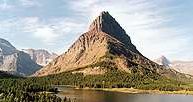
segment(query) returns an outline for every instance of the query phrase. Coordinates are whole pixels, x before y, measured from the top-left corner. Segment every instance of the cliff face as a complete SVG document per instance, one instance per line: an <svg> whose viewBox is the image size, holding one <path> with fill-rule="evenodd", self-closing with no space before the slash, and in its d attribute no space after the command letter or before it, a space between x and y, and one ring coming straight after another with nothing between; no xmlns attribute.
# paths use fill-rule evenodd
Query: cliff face
<svg viewBox="0 0 193 102"><path fill-rule="evenodd" d="M100 66L94 67L89 67L99 63L110 63L117 67L118 69L130 72L132 67L141 66L148 68L152 70L158 70L155 68L159 67L159 65L151 61L143 56L136 48L131 42L130 38L126 33L125 31L111 15L107 12L102 12L93 22L89 27L89 31L81 35L77 41L62 55L58 57L53 61L49 64L36 73L34 74L37 76L42 76L52 74L59 73L67 71L72 71L76 73L79 72L86 74L102 74L106 72L106 70Z"/></svg>
<svg viewBox="0 0 193 102"><path fill-rule="evenodd" d="M15 47L12 45L11 46L11 42L10 44L7 40L0 38L0 55L8 55L13 53L17 51Z"/></svg>
<svg viewBox="0 0 193 102"><path fill-rule="evenodd" d="M31 59L29 55L23 52L18 50L12 45L7 41L3 39L0 39L0 69L1 71L5 71L13 74L22 75L30 75L34 73L35 71L39 70L39 69L41 66L37 64L33 61Z"/></svg>
<svg viewBox="0 0 193 102"><path fill-rule="evenodd" d="M102 12L92 23L89 28L89 31L103 32L107 34L111 37L115 38L117 40L122 43L133 52L137 54L138 54L142 55L141 54L131 42L130 38L126 33L125 31L113 17L107 12Z"/></svg>
<svg viewBox="0 0 193 102"><path fill-rule="evenodd" d="M32 49L23 49L21 50L30 55L31 59L37 63L38 64L44 66L46 65L58 56L57 54L53 53L49 53L48 51L41 49L36 49L38 50Z"/></svg>

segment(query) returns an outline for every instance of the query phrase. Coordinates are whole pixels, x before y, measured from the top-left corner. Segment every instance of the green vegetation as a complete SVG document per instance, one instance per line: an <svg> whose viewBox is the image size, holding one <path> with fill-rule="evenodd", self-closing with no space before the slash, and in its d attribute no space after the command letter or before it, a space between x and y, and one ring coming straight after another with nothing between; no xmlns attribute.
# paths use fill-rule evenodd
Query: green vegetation
<svg viewBox="0 0 193 102"><path fill-rule="evenodd" d="M92 67L99 66L101 66L107 70L107 73L102 75L88 75L86 76L81 73L77 73L67 72L53 75L45 76L47 77L27 78L8 78L0 79L0 101L11 102L70 102L70 99L65 98L63 100L52 93L57 93L58 90L50 86L54 85L70 85L81 88L89 87L90 88L132 88L146 90L153 90L168 91L189 90L193 90L193 86L192 84L188 84L171 79L166 78L161 76L158 74L150 72L147 70L140 67L132 68L133 69L130 74L123 71L118 70L114 65L113 63L103 62L99 63L94 64L96 65L92 65ZM139 70L144 69L143 73ZM115 67L110 67L109 64L113 66Z"/></svg>
<svg viewBox="0 0 193 102"><path fill-rule="evenodd" d="M118 69L115 63L110 61L116 57L110 55L103 57L107 60L102 60L103 58L101 58L101 60L102 61L97 63L78 69L79 70L89 67L89 68L93 68L98 67L103 68L103 70L106 70L106 73L101 75L85 75L81 73L72 73L73 71L66 72L58 74L41 77L17 78L19 77L1 77L0 82L0 101L11 102L71 102L70 99L66 98L62 99L53 94L58 92L59 91L55 88L51 86L54 85L69 85L80 88L103 88L108 90L112 90L112 88L116 89L120 88L124 92L137 91L135 90L131 90L129 89L150 90L157 90L163 92L172 92L170 93L178 91L177 93L181 93L185 91L192 91L193 89L193 84L191 83L187 83L179 81L169 78L161 76L160 74L153 70L151 70L145 67L137 65L134 66L129 68L131 72L129 73L119 70Z"/></svg>
<svg viewBox="0 0 193 102"><path fill-rule="evenodd" d="M56 93L57 91L57 89L52 87L51 86L46 80L37 80L34 78L29 78L25 79L21 78L15 79L17 78L13 79L9 78L10 79L3 78L5 79L0 79L0 101L7 102L70 102L70 100L66 98L62 99L51 93Z"/></svg>
<svg viewBox="0 0 193 102"><path fill-rule="evenodd" d="M68 72L52 75L51 75L44 77L38 78L38 80L46 80L50 82L47 82L56 85L70 85L81 88L87 87L92 88L133 88L147 90L152 90L169 91L188 90L193 90L193 87L191 87L186 83L167 78L162 76L157 73L145 68L138 66L131 68L131 73L129 73L122 71L118 70L113 62L106 62L104 61L88 66L93 68L99 66L102 68L104 68L107 70L106 74L100 75L86 75L86 76L81 73L76 73Z"/></svg>

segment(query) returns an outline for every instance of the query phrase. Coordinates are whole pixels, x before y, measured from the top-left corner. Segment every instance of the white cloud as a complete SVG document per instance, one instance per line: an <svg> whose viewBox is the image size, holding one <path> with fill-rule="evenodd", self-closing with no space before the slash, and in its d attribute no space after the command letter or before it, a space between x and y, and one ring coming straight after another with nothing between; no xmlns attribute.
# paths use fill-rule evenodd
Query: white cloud
<svg viewBox="0 0 193 102"><path fill-rule="evenodd" d="M45 4L45 8L41 8L46 12L43 12L40 19L39 13L32 15L36 17L29 17L27 9L26 11L26 15L22 13L22 18L17 10L17 14L11 14L11 16L15 15L21 18L5 19L0 22L0 29L1 33L6 30L7 31L12 31L16 30L19 32L28 34L31 37L37 39L38 43L41 42L49 46L45 47L50 47L49 45L58 45L58 40L63 40L62 38L68 38L61 42L63 42L67 49L69 45L71 45L72 40L75 40L75 34L79 35L86 30L88 26L96 16L98 16L101 11L109 11L111 15L115 18L126 31L131 38L132 41L143 54L148 57L152 59L161 55L165 55L170 57L170 59L176 59L181 58L185 59L189 57L188 55L183 56L179 54L188 50L191 51L188 46L191 40L188 40L187 37L183 36L186 30L184 27L176 26L171 27L167 25L171 22L176 15L181 15L175 13L173 16L172 12L167 13L167 10L175 9L179 5L169 6L164 6L169 1L153 0L71 0L69 1L63 0L69 4L61 5L56 2L55 6L58 11L56 15L51 15L49 6ZM17 0L19 5L23 5L25 7L41 6L40 1L38 0ZM4 4L0 4L0 9L7 9L14 8L6 3L5 1ZM76 16L69 17L69 13ZM69 8L62 10L59 8L64 8L69 7ZM64 12L65 16L61 14L59 14ZM163 7L161 3L165 3ZM14 35L22 35L18 33ZM160 3L155 3L159 1ZM183 47L183 49L178 49Z"/></svg>
<svg viewBox="0 0 193 102"><path fill-rule="evenodd" d="M78 33L76 32L83 31L85 27L86 29L85 24L82 24L82 22L67 18L58 18L50 19L47 21L42 20L38 17L21 17L23 18L19 18L9 19L4 21L0 21L0 30L3 31L11 31L16 30L20 32L21 33L25 33L37 39L41 42L42 42L46 45L54 45L59 40L57 39L65 38L67 34Z"/></svg>
<svg viewBox="0 0 193 102"><path fill-rule="evenodd" d="M51 42L57 38L58 36L59 35L55 34L54 29L53 29L49 27L40 27L42 28L37 28L35 32L33 32L34 36L41 39L43 42L47 43Z"/></svg>
<svg viewBox="0 0 193 102"><path fill-rule="evenodd" d="M10 10L17 9L18 8L18 4L23 6L24 7L28 7L41 6L41 2L40 4L37 0L15 0L17 4L11 4L9 0L1 0L0 3L0 10Z"/></svg>
<svg viewBox="0 0 193 102"><path fill-rule="evenodd" d="M155 1L151 0L109 0L105 1L99 0L74 0L70 1L71 9L75 11L81 15L89 16L90 21L102 11L109 11L112 16L117 20L126 31L131 38L131 39L140 51L146 56L152 59L161 55L165 55L170 57L174 59L180 57L173 54L180 53L179 48L184 47L182 46L188 45L187 39L183 40L182 39L183 30L179 31L180 27L177 26L175 27L168 26L167 23L171 22L173 18L172 17L172 16L165 13L165 10L166 12L168 8L162 8L161 9L161 4L155 3ZM169 8L170 10L172 7Z"/></svg>
<svg viewBox="0 0 193 102"><path fill-rule="evenodd" d="M41 4L36 0L19 0L19 2L20 2L22 6L29 7L36 6L40 6Z"/></svg>
<svg viewBox="0 0 193 102"><path fill-rule="evenodd" d="M6 10L14 8L14 6L13 5L9 5L7 2L7 0L3 0L1 4L0 5L0 10Z"/></svg>

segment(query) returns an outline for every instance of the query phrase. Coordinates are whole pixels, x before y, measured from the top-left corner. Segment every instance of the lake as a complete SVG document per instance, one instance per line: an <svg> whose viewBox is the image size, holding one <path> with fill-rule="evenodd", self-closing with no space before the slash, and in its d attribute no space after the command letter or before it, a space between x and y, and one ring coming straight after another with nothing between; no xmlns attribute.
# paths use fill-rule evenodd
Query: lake
<svg viewBox="0 0 193 102"><path fill-rule="evenodd" d="M80 89L68 88L61 86L57 86L57 88L61 91L57 94L56 95L62 98L65 96L74 100L76 101L74 102L193 102L193 96L191 95L190 95L170 94L161 95L157 94L132 94L117 92L110 92L104 91L90 90Z"/></svg>

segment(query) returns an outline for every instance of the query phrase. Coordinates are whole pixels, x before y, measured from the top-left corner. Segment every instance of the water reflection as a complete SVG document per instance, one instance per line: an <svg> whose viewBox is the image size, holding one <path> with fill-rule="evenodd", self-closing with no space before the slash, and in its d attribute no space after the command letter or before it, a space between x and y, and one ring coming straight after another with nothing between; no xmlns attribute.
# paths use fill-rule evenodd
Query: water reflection
<svg viewBox="0 0 193 102"><path fill-rule="evenodd" d="M97 91L92 90L74 89L72 88L58 87L59 90L61 90L63 91L57 94L57 95L62 98L64 98L64 96L66 96L72 99L76 100L76 102L193 102L193 96L189 95L161 95L143 94L131 94L115 92Z"/></svg>

